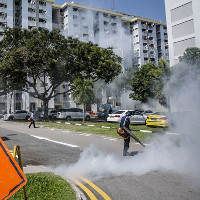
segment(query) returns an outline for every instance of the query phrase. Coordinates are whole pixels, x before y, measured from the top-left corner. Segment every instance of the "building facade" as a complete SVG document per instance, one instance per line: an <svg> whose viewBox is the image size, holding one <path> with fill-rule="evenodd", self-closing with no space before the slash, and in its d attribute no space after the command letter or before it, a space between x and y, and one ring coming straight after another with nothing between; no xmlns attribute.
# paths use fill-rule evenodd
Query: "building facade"
<svg viewBox="0 0 200 200"><path fill-rule="evenodd" d="M170 63L171 67L179 62L179 56L183 55L184 51L189 47L200 47L200 12L199 14L200 6L200 1L198 0L165 0L166 15L168 31L169 43L169 47Z"/></svg>
<svg viewBox="0 0 200 200"><path fill-rule="evenodd" d="M59 30L61 34L67 37L71 37L76 38L84 42L90 42L97 44L102 47L112 47L114 52L122 58L122 68L128 68L133 67L137 68L149 62L153 62L158 65L158 59L161 58L168 60L168 44L166 24L157 21L119 12L92 7L71 2L72 3L67 2L62 5L55 5L53 0L0 0L0 39L3 39L4 27L19 27L31 30L40 27L46 28L50 30L55 29ZM30 111L42 106L42 102L33 98L27 93L16 91L12 94L10 94L0 100L2 110L3 102L6 102L6 109L11 111L23 109ZM49 107L72 107L76 106L69 93L65 95L61 95L51 100ZM57 88L58 92L65 91L68 89L68 85L64 83ZM40 87L39 82L37 87Z"/></svg>

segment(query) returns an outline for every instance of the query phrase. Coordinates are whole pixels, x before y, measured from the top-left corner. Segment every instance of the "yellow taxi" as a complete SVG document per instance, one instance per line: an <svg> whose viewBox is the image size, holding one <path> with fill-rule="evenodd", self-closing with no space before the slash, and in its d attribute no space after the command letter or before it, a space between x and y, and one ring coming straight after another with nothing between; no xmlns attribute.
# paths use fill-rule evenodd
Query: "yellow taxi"
<svg viewBox="0 0 200 200"><path fill-rule="evenodd" d="M147 116L146 123L147 126L152 126L163 127L165 127L163 128L168 127L168 123L167 112L156 112L152 114Z"/></svg>

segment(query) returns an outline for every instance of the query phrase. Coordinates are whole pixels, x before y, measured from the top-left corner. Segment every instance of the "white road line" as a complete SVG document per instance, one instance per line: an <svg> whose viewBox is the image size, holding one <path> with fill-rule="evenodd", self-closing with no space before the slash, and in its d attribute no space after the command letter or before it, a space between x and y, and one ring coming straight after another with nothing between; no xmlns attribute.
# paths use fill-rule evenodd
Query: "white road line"
<svg viewBox="0 0 200 200"><path fill-rule="evenodd" d="M117 141L117 139L113 138L114 139L108 139L112 141Z"/></svg>
<svg viewBox="0 0 200 200"><path fill-rule="evenodd" d="M94 125L86 125L89 126L96 126Z"/></svg>
<svg viewBox="0 0 200 200"><path fill-rule="evenodd" d="M90 136L92 134L81 133L83 134L79 134L79 135L86 136Z"/></svg>
<svg viewBox="0 0 200 200"><path fill-rule="evenodd" d="M152 133L152 131L144 130L140 130L140 132L147 132Z"/></svg>
<svg viewBox="0 0 200 200"><path fill-rule="evenodd" d="M181 134L177 133L166 132L167 135L179 135Z"/></svg>
<svg viewBox="0 0 200 200"><path fill-rule="evenodd" d="M37 136L33 135L31 135L31 136L41 140L45 140L51 142L63 145L71 147L79 147L79 146L71 144L61 142L52 140L47 138Z"/></svg>

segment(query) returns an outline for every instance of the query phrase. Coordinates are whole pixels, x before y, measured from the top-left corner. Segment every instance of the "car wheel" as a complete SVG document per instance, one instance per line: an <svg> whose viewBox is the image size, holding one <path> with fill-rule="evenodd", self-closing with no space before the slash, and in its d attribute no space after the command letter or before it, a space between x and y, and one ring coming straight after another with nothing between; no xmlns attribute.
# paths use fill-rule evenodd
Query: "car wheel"
<svg viewBox="0 0 200 200"><path fill-rule="evenodd" d="M71 117L69 116L67 116L66 119L67 121L71 121Z"/></svg>
<svg viewBox="0 0 200 200"><path fill-rule="evenodd" d="M85 119L86 121L90 121L90 116L86 116Z"/></svg>
<svg viewBox="0 0 200 200"><path fill-rule="evenodd" d="M13 116L11 116L7 119L9 120L13 120Z"/></svg>

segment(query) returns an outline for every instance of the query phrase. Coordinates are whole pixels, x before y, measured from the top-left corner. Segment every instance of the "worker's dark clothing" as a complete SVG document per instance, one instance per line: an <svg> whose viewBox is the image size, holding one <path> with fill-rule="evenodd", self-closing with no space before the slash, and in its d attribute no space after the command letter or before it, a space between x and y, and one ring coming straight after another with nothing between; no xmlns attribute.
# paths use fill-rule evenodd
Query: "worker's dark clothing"
<svg viewBox="0 0 200 200"><path fill-rule="evenodd" d="M127 116L123 116L121 119L120 127L123 128L123 126L124 126L130 130L129 126L130 124L130 118ZM128 152L130 140L130 136L126 139L124 139L124 144L123 155L126 156L130 154ZM124 122L125 120L125 124Z"/></svg>

